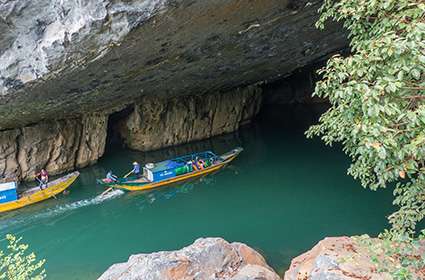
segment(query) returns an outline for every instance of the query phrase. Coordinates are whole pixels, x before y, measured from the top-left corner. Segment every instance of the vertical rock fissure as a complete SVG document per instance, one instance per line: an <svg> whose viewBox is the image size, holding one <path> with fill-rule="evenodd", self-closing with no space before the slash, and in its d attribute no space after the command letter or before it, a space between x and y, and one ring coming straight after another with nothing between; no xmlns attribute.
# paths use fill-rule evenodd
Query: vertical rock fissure
<svg viewBox="0 0 425 280"><path fill-rule="evenodd" d="M20 144L22 136L22 129L18 128L17 130L17 134L15 139L16 147L15 155L15 159L17 163L19 162L19 158ZM21 168L19 164L17 164L17 168L16 173L20 174L21 172ZM7 168L6 169L7 171Z"/></svg>
<svg viewBox="0 0 425 280"><path fill-rule="evenodd" d="M82 146L83 140L84 142L83 138L84 130L84 124L81 128L80 132L80 136L78 140L78 148L76 150L74 160L73 166L78 166L78 156L80 152Z"/></svg>
<svg viewBox="0 0 425 280"><path fill-rule="evenodd" d="M55 158L56 160L60 155L60 154L53 157L56 150L59 150L59 154L60 152L62 142L61 138L62 138L60 131L59 124L58 122L54 122L55 126L55 130L54 131L58 133L52 136L56 141L53 142L53 145L48 145L48 149L49 149L47 158L46 163L42 166L38 167L41 168L47 169L47 167L55 162ZM59 139L59 143L58 141Z"/></svg>
<svg viewBox="0 0 425 280"><path fill-rule="evenodd" d="M21 128L19 128L18 131L18 136L16 139L16 165L17 163L16 177L19 179L23 179L23 174L22 164L23 164L21 160L22 158L22 150L24 134L24 130Z"/></svg>

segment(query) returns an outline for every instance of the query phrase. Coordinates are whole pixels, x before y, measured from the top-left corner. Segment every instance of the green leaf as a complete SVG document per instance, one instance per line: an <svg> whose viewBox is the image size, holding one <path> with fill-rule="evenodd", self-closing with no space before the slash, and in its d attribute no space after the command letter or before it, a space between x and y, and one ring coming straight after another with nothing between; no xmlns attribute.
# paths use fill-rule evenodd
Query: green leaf
<svg viewBox="0 0 425 280"><path fill-rule="evenodd" d="M420 78L420 71L416 69L412 69L411 73L413 77L417 80L421 79Z"/></svg>

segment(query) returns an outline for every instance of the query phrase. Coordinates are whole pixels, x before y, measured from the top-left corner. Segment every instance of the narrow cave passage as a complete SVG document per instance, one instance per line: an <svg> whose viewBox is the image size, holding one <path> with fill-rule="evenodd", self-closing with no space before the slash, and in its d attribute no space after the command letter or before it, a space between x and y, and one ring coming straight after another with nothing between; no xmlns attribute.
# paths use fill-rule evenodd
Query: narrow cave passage
<svg viewBox="0 0 425 280"><path fill-rule="evenodd" d="M316 71L323 64L319 63L306 67L302 68L296 71L291 75L282 79L262 85L263 97L261 109L256 120L262 122L264 126L282 129L289 131L304 131L317 122L321 114L325 112L329 107L329 101L312 96L316 82L319 78Z"/></svg>
<svg viewBox="0 0 425 280"><path fill-rule="evenodd" d="M108 122L106 153L112 153L114 149L127 148L144 151L156 150L164 148L174 148L181 145L191 145L201 140L206 141L215 136L232 133L238 134L238 128L248 123L260 122L266 126L276 126L284 129L301 130L306 130L309 125L316 123L319 117L329 106L328 101L311 97L317 79L316 70L321 64L315 64L296 71L288 77L254 86L239 88L230 92L209 94L200 96L194 95L164 99L153 97L147 98L110 115Z"/></svg>
<svg viewBox="0 0 425 280"><path fill-rule="evenodd" d="M122 138L120 131L120 127L124 125L126 120L134 110L134 105L130 105L117 112L115 112L109 115L108 120L107 134L105 150L105 154L106 154L115 149L119 148L123 148L125 145Z"/></svg>

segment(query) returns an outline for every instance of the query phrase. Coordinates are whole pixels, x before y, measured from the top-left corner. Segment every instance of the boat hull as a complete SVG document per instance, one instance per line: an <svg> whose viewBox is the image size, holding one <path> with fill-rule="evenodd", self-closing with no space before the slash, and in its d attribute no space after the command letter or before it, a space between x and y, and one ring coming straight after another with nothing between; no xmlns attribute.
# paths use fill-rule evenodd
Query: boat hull
<svg viewBox="0 0 425 280"><path fill-rule="evenodd" d="M48 199L62 192L66 189L76 180L79 175L79 172L74 172L68 175L53 181L49 183L47 188L42 190L34 191L33 193L23 196L17 200L5 203L0 204L0 212L5 212L18 209L23 207L43 201Z"/></svg>
<svg viewBox="0 0 425 280"><path fill-rule="evenodd" d="M221 156L223 158L223 162L216 164L202 170L197 171L185 174L171 178L156 182L148 183L130 183L132 182L125 183L103 184L111 188L115 188L120 189L127 191L140 191L149 190L179 182L209 174L219 170L235 159L242 150L241 147Z"/></svg>

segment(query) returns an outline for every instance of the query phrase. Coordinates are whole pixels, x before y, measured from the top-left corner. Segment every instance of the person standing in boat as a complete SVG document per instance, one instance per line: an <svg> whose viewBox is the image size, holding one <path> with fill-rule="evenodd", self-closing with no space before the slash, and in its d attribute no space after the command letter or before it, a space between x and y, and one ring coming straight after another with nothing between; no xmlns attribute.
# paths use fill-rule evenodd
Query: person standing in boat
<svg viewBox="0 0 425 280"><path fill-rule="evenodd" d="M39 182L39 187L40 189L44 189L48 187L47 186L49 178L48 172L44 169L41 169L40 173L37 174L36 177Z"/></svg>
<svg viewBox="0 0 425 280"><path fill-rule="evenodd" d="M133 174L137 179L138 177L139 179L140 175L141 168L139 163L135 161L134 163L133 161L133 168L131 172L128 174Z"/></svg>

